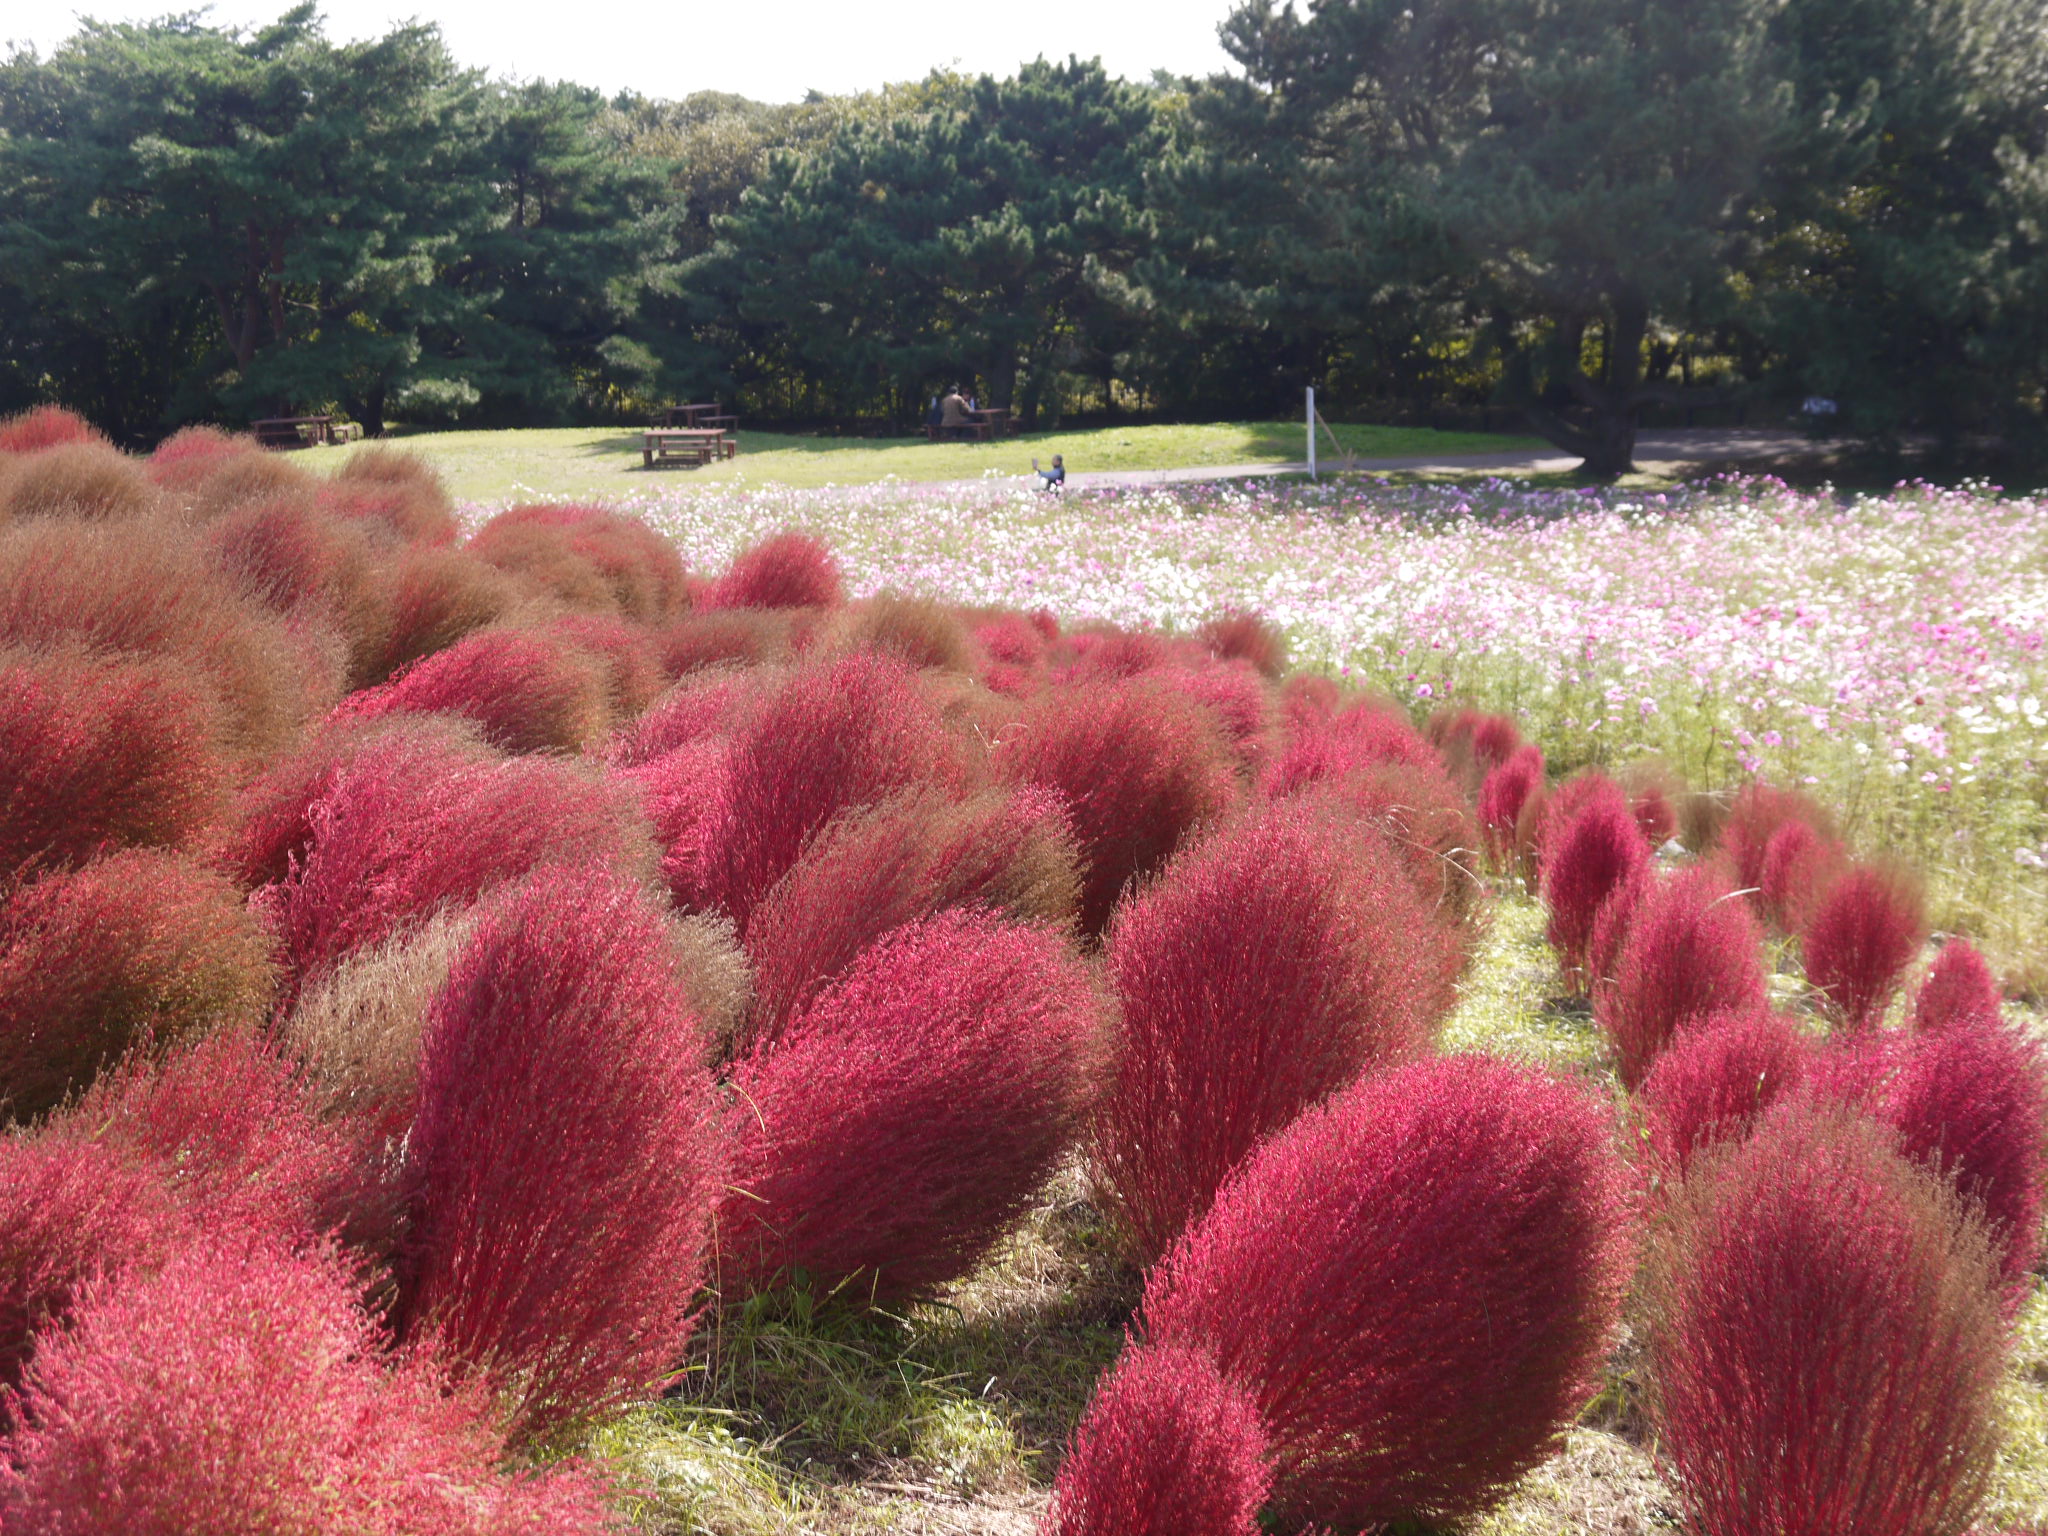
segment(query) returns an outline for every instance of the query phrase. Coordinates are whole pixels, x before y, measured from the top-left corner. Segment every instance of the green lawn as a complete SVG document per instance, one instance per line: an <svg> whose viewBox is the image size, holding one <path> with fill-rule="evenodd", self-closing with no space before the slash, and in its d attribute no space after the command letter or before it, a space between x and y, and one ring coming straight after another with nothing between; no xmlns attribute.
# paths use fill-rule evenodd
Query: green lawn
<svg viewBox="0 0 2048 1536"><path fill-rule="evenodd" d="M394 440L430 459L458 498L494 502L526 494L617 495L657 485L729 482L810 486L871 483L893 477L907 481L950 481L1029 473L1031 458L1063 454L1071 471L1132 470L1295 462L1305 453L1300 423L1118 426L1039 434L992 443L931 443L923 439L850 439L742 431L737 460L701 469L642 470L637 428L588 428L394 433ZM1345 424L1334 428L1345 448L1362 458L1401 458L1506 452L1539 445L1530 438ZM340 448L311 455L325 466L357 448Z"/></svg>

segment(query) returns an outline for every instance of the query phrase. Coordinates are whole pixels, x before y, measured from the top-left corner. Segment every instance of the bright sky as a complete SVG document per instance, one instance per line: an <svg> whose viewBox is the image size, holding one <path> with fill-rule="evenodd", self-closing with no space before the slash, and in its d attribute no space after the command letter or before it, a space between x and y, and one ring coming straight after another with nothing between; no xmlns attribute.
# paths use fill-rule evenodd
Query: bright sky
<svg viewBox="0 0 2048 1536"><path fill-rule="evenodd" d="M1110 73L1144 81L1156 69L1203 76L1229 66L1215 35L1234 0L771 0L444 0L376 0L339 4L324 5L327 35L338 40L373 36L410 17L437 22L457 60L504 75L573 80L610 93L625 88L668 99L711 88L769 101L797 100L809 89L840 93L921 77L937 66L1006 75L1031 58L1100 57ZM29 44L45 55L73 31L81 14L109 22L142 20L186 8L174 0L60 0L14 8L12 0L0 0L0 39ZM215 25L261 23L283 12L291 0L216 0L207 14Z"/></svg>

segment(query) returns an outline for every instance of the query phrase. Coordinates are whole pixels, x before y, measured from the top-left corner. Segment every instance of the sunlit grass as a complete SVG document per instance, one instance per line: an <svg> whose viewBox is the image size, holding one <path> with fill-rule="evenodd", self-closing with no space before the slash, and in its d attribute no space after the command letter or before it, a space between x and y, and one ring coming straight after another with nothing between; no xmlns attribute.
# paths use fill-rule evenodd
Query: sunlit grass
<svg viewBox="0 0 2048 1536"><path fill-rule="evenodd" d="M393 440L429 459L461 500L494 501L529 496L626 496L658 485L777 485L808 487L867 484L892 479L910 482L974 481L989 476L1028 477L1032 458L1063 454L1071 471L1113 471L1290 463L1305 458L1304 430L1298 421L1266 424L1139 425L1044 433L983 443L807 436L742 430L736 460L697 469L642 469L640 428L614 427L399 433ZM1539 446L1536 440L1512 436L1345 424L1334 429L1345 448L1361 458L1405 458L1501 453ZM304 461L319 466L337 464L361 446L313 450Z"/></svg>

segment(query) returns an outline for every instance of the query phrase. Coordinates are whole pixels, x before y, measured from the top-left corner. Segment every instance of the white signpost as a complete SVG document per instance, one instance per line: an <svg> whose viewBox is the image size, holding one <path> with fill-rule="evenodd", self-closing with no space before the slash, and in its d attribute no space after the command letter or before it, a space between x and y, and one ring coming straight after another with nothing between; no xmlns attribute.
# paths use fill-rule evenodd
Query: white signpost
<svg viewBox="0 0 2048 1536"><path fill-rule="evenodd" d="M1309 385L1306 390L1306 410L1307 456L1308 471L1312 480L1317 478L1317 465L1315 389Z"/></svg>

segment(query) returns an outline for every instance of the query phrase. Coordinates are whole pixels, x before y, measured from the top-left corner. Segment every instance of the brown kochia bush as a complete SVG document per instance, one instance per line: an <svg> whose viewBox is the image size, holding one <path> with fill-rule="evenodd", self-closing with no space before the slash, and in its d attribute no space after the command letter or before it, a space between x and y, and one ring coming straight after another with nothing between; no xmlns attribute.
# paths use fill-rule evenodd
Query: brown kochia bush
<svg viewBox="0 0 2048 1536"><path fill-rule="evenodd" d="M675 544L635 517L598 506L538 504L512 507L489 520L466 545L470 553L503 570L522 577L574 607L650 623L665 621L689 606L687 576Z"/></svg>
<svg viewBox="0 0 2048 1536"><path fill-rule="evenodd" d="M1103 1002L1087 970L1059 935L980 912L954 910L899 929L874 945L794 1021L779 1042L743 1058L734 1074L736 1165L717 1217L717 1287L732 1298L802 1275L819 1293L857 1302L919 1300L969 1272L1024 1212L1070 1147L1085 1118L1099 1072Z"/></svg>
<svg viewBox="0 0 2048 1536"><path fill-rule="evenodd" d="M1861 1536L1952 1536L1969 1528L1989 1483L1998 1441L1995 1396L2003 1364L2004 1329L1995 1297L1996 1264L1984 1231L1940 1180L1907 1164L1886 1128L1861 1115L1796 1100L1778 1106L1747 1141L1696 1159L1663 1218L1647 1280L1647 1328L1656 1440L1691 1528L1704 1536L1845 1531Z"/></svg>
<svg viewBox="0 0 2048 1536"><path fill-rule="evenodd" d="M1078 856L1058 798L1038 790L987 790L960 801L928 788L909 790L872 808L848 813L830 822L760 904L747 926L746 949L754 964L757 999L753 1036L771 1040L871 943L891 929L951 907L980 907L1071 931L1079 899Z"/></svg>
<svg viewBox="0 0 2048 1536"><path fill-rule="evenodd" d="M1267 1513L1275 1529L1298 1530L1311 1521L1354 1531L1396 1522L1442 1523L1484 1510L1545 1457L1597 1387L1633 1265L1630 1178L1612 1143L1611 1110L1598 1096L1523 1065L1469 1055L1422 1062L1360 1082L1263 1143L1148 1279L1137 1334L1151 1346L1199 1350L1254 1408L1273 1476ZM1160 1477L1212 1439L1176 1439L1214 1419L1155 1407L1145 1416L1162 1429L1134 1445ZM1117 1524L1069 1516L1095 1503L1082 1475L1062 1477L1054 1529L1064 1536L1112 1536ZM1138 1470L1082 1443L1074 1461L1126 1487ZM1239 1425L1220 1473L1243 1480L1246 1429Z"/></svg>
<svg viewBox="0 0 2048 1536"><path fill-rule="evenodd" d="M306 1065L315 1087L315 1100L325 1115L352 1115L382 1135L400 1138L416 1114L420 1050L427 1014L478 921L475 908L454 908L437 913L421 926L404 928L383 943L345 955L299 998L279 1029L284 1044Z"/></svg>
<svg viewBox="0 0 2048 1536"><path fill-rule="evenodd" d="M463 550L411 546L398 555L388 574L391 613L390 628L383 650L361 681L377 682L413 662L450 647L466 635L499 622L514 610L521 598L516 584L506 575Z"/></svg>
<svg viewBox="0 0 2048 1536"><path fill-rule="evenodd" d="M451 500L434 470L420 456L381 445L354 449L323 491L322 504L336 515L379 527L388 536L409 544L442 547L454 544L459 530Z"/></svg>
<svg viewBox="0 0 2048 1536"><path fill-rule="evenodd" d="M984 665L981 653L959 612L936 601L893 593L884 593L839 611L814 641L814 648L825 654L864 650L894 657L915 668L933 668L978 675Z"/></svg>
<svg viewBox="0 0 2048 1536"><path fill-rule="evenodd" d="M13 1117L34 1116L83 1086L140 1039L161 1047L213 1027L262 1017L275 982L270 946L228 881L176 856L145 848L112 854L76 871L49 875L12 893L0 908L0 1099Z"/></svg>
<svg viewBox="0 0 2048 1536"><path fill-rule="evenodd" d="M700 1024L689 1011L661 911L639 887L603 871L546 870L498 895L484 910L428 1016L415 1120L405 1148L409 1222L398 1268L400 1337L431 1341L465 1370L481 1373L503 1399L516 1436L533 1437L651 1391L679 1357L690 1330L709 1217L724 1161Z"/></svg>
<svg viewBox="0 0 2048 1536"><path fill-rule="evenodd" d="M253 761L286 745L316 702L303 651L279 619L213 569L184 537L157 528L143 534L127 527L45 522L0 531L0 645L51 651L67 646L165 657L210 687L221 706L223 746Z"/></svg>
<svg viewBox="0 0 2048 1536"><path fill-rule="evenodd" d="M1229 749L1211 713L1195 701L1149 679L1107 679L1052 688L1025 703L1019 720L997 745L993 760L998 774L1010 782L1052 789L1066 798L1084 861L1081 920L1085 933L1100 934L1127 882L1157 870L1191 832L1231 810L1240 795Z"/></svg>
<svg viewBox="0 0 2048 1536"><path fill-rule="evenodd" d="M1221 659L1247 661L1266 679L1278 679L1287 669L1288 643L1284 635L1268 620L1259 615L1239 612L1207 621L1197 632L1197 637L1211 654Z"/></svg>
<svg viewBox="0 0 2048 1536"><path fill-rule="evenodd" d="M385 573L376 566L369 543L358 530L294 501L257 502L230 511L205 530L202 543L212 563L251 594L281 615L333 627L347 648L350 684L359 686L375 674L390 638L391 602Z"/></svg>
<svg viewBox="0 0 2048 1536"><path fill-rule="evenodd" d="M1157 879L1122 906L1107 941L1108 971L1122 1010L1110 1085L1096 1116L1091 1154L1128 1240L1142 1262L1154 1259L1206 1208L1219 1185L1257 1143L1364 1073L1385 1070L1421 1055L1454 999L1457 939L1427 910L1384 837L1313 796L1264 807L1178 854Z"/></svg>
<svg viewBox="0 0 2048 1536"><path fill-rule="evenodd" d="M67 649L46 654L0 651L0 885L12 880L27 867L60 867L83 862L102 851L129 845L181 848L193 845L226 809L228 773L218 745L218 712L210 695L172 662L160 658L99 656Z"/></svg>
<svg viewBox="0 0 2048 1536"><path fill-rule="evenodd" d="M0 491L0 518L132 519L150 514L158 503L158 492L137 461L102 443L83 442L48 448L17 465Z"/></svg>

